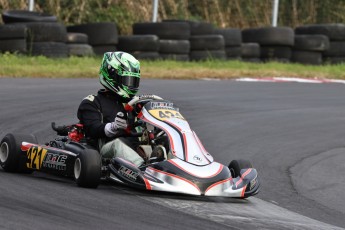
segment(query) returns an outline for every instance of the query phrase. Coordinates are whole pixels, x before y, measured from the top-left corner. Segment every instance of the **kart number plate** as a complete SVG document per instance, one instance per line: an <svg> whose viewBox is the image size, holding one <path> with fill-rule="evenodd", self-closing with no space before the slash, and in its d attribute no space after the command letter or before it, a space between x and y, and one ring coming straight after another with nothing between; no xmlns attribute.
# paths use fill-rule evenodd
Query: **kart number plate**
<svg viewBox="0 0 345 230"><path fill-rule="evenodd" d="M184 118L178 111L168 110L161 109L157 110L153 109L155 110L150 110L149 113L156 118L160 120L167 120L172 118L176 118L184 120Z"/></svg>
<svg viewBox="0 0 345 230"><path fill-rule="evenodd" d="M36 146L32 146L27 152L27 156L28 160L26 165L27 167L28 168L35 169L39 170L41 167L47 153L47 150L43 148Z"/></svg>

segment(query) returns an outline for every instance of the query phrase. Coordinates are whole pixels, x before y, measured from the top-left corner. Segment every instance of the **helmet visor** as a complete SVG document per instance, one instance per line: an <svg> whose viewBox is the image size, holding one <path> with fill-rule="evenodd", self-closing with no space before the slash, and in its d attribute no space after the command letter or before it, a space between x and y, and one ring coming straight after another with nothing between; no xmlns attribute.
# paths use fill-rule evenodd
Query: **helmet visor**
<svg viewBox="0 0 345 230"><path fill-rule="evenodd" d="M118 82L124 85L129 87L130 88L138 88L139 86L140 79L139 77L127 76L118 76L122 79Z"/></svg>
<svg viewBox="0 0 345 230"><path fill-rule="evenodd" d="M138 88L139 86L140 81L140 77L139 77L135 75L140 75L127 72L124 72L123 75L121 75L117 74L115 69L113 68L111 68L108 72L110 79L120 85L124 85L130 88Z"/></svg>

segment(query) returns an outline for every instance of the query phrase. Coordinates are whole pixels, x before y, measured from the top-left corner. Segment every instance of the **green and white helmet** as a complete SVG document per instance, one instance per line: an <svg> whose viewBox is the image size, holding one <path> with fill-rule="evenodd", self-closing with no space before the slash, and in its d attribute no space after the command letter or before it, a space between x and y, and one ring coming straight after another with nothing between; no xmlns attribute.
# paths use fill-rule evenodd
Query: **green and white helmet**
<svg viewBox="0 0 345 230"><path fill-rule="evenodd" d="M103 58L99 74L100 82L105 88L114 92L125 99L131 98L136 95L139 87L140 77L140 62L130 54L123 52L106 52Z"/></svg>

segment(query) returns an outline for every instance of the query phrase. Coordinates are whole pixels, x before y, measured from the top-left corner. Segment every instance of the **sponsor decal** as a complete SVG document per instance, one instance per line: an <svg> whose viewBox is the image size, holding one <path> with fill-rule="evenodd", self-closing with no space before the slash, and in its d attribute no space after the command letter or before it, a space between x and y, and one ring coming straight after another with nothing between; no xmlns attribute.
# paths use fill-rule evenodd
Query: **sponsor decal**
<svg viewBox="0 0 345 230"><path fill-rule="evenodd" d="M175 110L174 106L173 108L173 103L169 102L151 102L151 108L154 109L166 109Z"/></svg>
<svg viewBox="0 0 345 230"><path fill-rule="evenodd" d="M195 155L193 158L195 161L200 163L201 161L202 163L202 160L199 156Z"/></svg>
<svg viewBox="0 0 345 230"><path fill-rule="evenodd" d="M155 110L150 110L149 113L156 118L160 120L167 120L172 118L176 118L179 119L184 120L184 117L177 111L170 110L164 109L159 109Z"/></svg>
<svg viewBox="0 0 345 230"><path fill-rule="evenodd" d="M121 166L119 170L119 173L124 176L131 180L136 181L137 177L138 177L139 173L132 170L124 166Z"/></svg>
<svg viewBox="0 0 345 230"><path fill-rule="evenodd" d="M142 94L144 95L140 95L139 97L140 101L142 99L154 99L154 95L150 94Z"/></svg>
<svg viewBox="0 0 345 230"><path fill-rule="evenodd" d="M27 168L35 169L39 170L42 166L42 163L46 156L47 152L47 150L38 146L33 146L29 148L27 152L27 162L26 164Z"/></svg>
<svg viewBox="0 0 345 230"><path fill-rule="evenodd" d="M257 182L257 180L255 177L252 181L251 179L250 186L250 190L252 190L255 186Z"/></svg>
<svg viewBox="0 0 345 230"><path fill-rule="evenodd" d="M46 158L44 161L42 166L46 168L55 169L61 171L65 171L66 169L66 159L69 158L65 155L56 154L52 153L48 153L46 156Z"/></svg>

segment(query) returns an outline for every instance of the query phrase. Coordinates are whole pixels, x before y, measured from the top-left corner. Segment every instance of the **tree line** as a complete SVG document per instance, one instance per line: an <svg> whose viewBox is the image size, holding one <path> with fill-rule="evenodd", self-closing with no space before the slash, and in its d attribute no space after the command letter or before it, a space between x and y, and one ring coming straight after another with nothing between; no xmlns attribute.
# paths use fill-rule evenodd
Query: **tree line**
<svg viewBox="0 0 345 230"><path fill-rule="evenodd" d="M217 27L225 28L229 27L242 29L250 27L267 26L271 25L272 10L273 0L159 0L158 17L158 21L169 19L201 20L213 23ZM132 30L132 24L136 22L146 22L152 20L152 14L153 0L35 0L35 11L50 13L58 17L60 21L67 25L95 22L109 21L117 23L120 34L131 34ZM300 25L320 23L341 23L345 22L345 0L280 0L278 26L288 26L293 28ZM0 11L11 9L27 9L28 0L0 0Z"/></svg>

